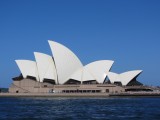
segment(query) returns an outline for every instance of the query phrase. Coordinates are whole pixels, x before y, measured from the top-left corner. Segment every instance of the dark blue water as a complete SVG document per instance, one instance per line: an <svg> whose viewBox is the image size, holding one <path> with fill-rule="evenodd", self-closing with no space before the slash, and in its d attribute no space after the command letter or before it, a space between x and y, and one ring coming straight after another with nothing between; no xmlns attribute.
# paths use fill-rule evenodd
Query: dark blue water
<svg viewBox="0 0 160 120"><path fill-rule="evenodd" d="M35 119L39 120L43 119L52 120L92 120L110 120L108 119L115 120L160 120L160 98L97 98L44 98L0 98L0 120L6 119L9 120L19 119L28 120Z"/></svg>

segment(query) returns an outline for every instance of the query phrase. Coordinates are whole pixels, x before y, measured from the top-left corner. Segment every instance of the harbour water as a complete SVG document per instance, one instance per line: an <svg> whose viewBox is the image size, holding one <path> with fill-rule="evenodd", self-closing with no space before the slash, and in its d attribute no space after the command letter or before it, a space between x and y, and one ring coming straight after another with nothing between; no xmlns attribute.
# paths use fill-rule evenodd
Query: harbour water
<svg viewBox="0 0 160 120"><path fill-rule="evenodd" d="M160 120L160 98L158 97L146 97L142 98L138 97L114 98L82 98L78 97L72 98L61 97L51 98L47 97L41 98L43 97L17 98L11 98L4 97L0 98L0 120L6 119L9 120L30 120L34 119L41 120L45 119L50 120L110 120L108 119L115 120L143 120L141 119L148 120Z"/></svg>

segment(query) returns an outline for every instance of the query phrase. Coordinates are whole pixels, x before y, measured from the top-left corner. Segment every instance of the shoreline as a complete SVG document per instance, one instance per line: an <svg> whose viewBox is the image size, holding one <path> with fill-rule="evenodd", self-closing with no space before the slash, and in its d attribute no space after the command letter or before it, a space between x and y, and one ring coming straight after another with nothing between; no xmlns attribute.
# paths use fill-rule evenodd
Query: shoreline
<svg viewBox="0 0 160 120"><path fill-rule="evenodd" d="M96 98L101 97L160 97L160 92L156 92L150 93L152 92L144 93L146 92L143 92L139 93L0 93L0 98L3 97L98 97Z"/></svg>
<svg viewBox="0 0 160 120"><path fill-rule="evenodd" d="M108 95L111 97L160 97L160 92L131 92L127 93L112 93Z"/></svg>
<svg viewBox="0 0 160 120"><path fill-rule="evenodd" d="M97 94L93 93L84 93L86 94L82 93L0 93L0 97L109 97L109 94L105 93L101 93Z"/></svg>

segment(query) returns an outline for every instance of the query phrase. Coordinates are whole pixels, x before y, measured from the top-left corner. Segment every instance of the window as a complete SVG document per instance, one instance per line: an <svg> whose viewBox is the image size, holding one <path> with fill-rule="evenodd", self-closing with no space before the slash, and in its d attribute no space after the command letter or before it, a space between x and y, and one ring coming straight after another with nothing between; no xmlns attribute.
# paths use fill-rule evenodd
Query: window
<svg viewBox="0 0 160 120"><path fill-rule="evenodd" d="M109 93L109 89L106 89L106 92Z"/></svg>

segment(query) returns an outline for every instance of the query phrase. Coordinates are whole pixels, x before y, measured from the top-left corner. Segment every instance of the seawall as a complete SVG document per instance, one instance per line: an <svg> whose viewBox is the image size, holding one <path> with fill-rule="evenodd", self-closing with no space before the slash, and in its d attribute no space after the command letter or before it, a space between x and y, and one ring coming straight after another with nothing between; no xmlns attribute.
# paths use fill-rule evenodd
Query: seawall
<svg viewBox="0 0 160 120"><path fill-rule="evenodd" d="M109 97L109 94L107 93L97 93L99 94L93 93L0 93L0 97Z"/></svg>
<svg viewBox="0 0 160 120"><path fill-rule="evenodd" d="M142 97L150 96L155 97L160 97L160 92L126 92L122 93L0 93L0 97L135 97L133 96Z"/></svg>

